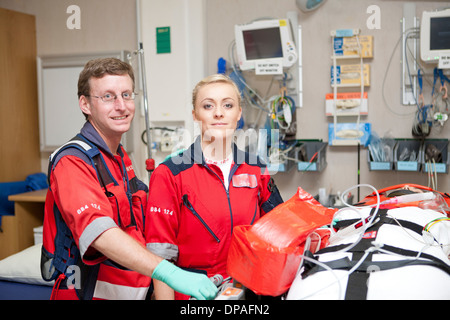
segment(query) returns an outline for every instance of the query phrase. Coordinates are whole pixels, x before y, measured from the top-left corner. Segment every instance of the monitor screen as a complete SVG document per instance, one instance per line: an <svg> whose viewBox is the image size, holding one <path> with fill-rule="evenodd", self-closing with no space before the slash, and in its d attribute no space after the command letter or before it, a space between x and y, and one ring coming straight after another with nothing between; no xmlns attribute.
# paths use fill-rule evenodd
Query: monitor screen
<svg viewBox="0 0 450 320"><path fill-rule="evenodd" d="M250 24L235 25L235 32L236 52L240 69L243 70L255 70L266 67L270 64L271 68L277 66L278 73L283 68L289 68L294 65L297 60L297 51L291 33L291 27L287 19L273 19L271 20L260 20L249 23Z"/></svg>
<svg viewBox="0 0 450 320"><path fill-rule="evenodd" d="M450 49L450 17L441 17L437 18L430 18L430 49L435 50Z"/></svg>
<svg viewBox="0 0 450 320"><path fill-rule="evenodd" d="M281 37L279 28L275 27L276 28L271 28L250 30L244 31L243 34L245 49L246 56L247 60L267 59L274 58L282 58L283 56Z"/></svg>

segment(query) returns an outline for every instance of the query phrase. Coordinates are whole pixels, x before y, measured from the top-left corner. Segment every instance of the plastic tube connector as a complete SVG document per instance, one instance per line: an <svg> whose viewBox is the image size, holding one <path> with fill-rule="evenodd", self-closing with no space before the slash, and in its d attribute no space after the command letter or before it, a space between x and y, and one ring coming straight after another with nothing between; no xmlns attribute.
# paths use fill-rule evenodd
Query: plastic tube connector
<svg viewBox="0 0 450 320"><path fill-rule="evenodd" d="M394 197L390 199L381 202L380 205L395 204L414 202L427 200L431 200L435 199L436 195L432 192L427 192L423 193L417 193L400 196Z"/></svg>

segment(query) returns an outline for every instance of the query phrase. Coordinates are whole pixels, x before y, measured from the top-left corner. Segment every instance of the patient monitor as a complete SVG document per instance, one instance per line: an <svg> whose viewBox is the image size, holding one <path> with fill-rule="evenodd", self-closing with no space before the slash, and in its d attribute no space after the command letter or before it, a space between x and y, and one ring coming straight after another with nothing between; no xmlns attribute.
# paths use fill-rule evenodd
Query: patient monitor
<svg viewBox="0 0 450 320"><path fill-rule="evenodd" d="M250 70L255 69L258 62L265 61L271 61L275 63L281 63L283 68L288 68L295 64L297 57L297 51L293 40L289 22L286 18L279 20L265 20L257 21L247 24L235 26L235 37L237 54L240 70Z"/></svg>
<svg viewBox="0 0 450 320"><path fill-rule="evenodd" d="M445 10L428 12L424 11L422 15L420 34L420 46L421 58L424 62L431 63L437 63L442 56L450 56L450 8Z"/></svg>

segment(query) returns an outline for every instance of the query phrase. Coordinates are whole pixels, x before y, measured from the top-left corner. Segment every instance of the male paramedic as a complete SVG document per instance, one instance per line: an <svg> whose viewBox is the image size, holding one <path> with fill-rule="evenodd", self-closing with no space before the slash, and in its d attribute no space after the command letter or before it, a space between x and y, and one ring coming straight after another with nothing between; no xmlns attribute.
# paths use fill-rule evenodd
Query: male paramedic
<svg viewBox="0 0 450 320"><path fill-rule="evenodd" d="M41 260L41 273L45 280L56 280L52 292L52 299L146 299L152 277L163 282L173 288L199 299L213 299L218 290L206 276L185 271L151 253L146 247L147 242L144 236L147 188L135 175L132 164L120 141L123 134L128 131L135 112L134 74L130 65L114 58L90 60L80 74L78 84L79 106L87 121L77 136L52 154L49 162L49 189L45 203L44 236Z"/></svg>

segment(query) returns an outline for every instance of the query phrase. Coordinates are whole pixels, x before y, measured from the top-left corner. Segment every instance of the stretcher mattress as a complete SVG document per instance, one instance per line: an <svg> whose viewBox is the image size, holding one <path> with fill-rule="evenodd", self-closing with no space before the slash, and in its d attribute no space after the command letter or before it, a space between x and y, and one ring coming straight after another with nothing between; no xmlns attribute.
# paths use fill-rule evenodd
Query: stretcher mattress
<svg viewBox="0 0 450 320"><path fill-rule="evenodd" d="M445 215L433 210L426 210L416 207L405 207L387 210L387 216L394 219L392 223L381 225L375 234L367 232L361 235L361 230L355 229L350 234L348 229L353 227L343 228L330 237L328 248L335 246L341 250L315 254L320 264L333 261L347 257L358 262L364 257L354 258L352 253L345 250L349 245L360 242L362 236L368 238L373 237L371 259L367 264L367 270L350 272L349 270L329 269L308 275L304 271L295 278L287 295L287 300L308 299L348 299L349 292L354 289L362 291L366 296L360 296L361 299L373 300L384 299L417 299L446 300L450 299L450 275L448 271L450 267L449 255L450 251L450 222ZM433 257L444 263L444 268L440 268L430 265L409 265L382 271L376 264L370 262L409 260L417 262L418 260L431 261L425 257ZM347 208L340 214L335 215L341 220L358 218L360 213L364 218L369 216L371 208L351 209ZM426 228L431 221L439 221L427 230L432 236L424 236L413 231L406 226L408 222ZM365 280L358 284L350 279L358 273L362 274ZM414 256L407 256L400 254L407 251L418 253ZM390 247L402 249L405 251L391 252Z"/></svg>

